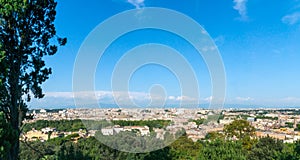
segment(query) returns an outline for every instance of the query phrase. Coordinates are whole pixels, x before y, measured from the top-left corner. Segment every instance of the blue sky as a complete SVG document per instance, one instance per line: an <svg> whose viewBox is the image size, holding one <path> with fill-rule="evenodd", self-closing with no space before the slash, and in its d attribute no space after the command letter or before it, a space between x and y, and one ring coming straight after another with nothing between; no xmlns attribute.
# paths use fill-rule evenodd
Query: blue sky
<svg viewBox="0 0 300 160"><path fill-rule="evenodd" d="M98 0L81 1L58 0L56 26L58 35L68 37L68 44L64 47L59 48L59 52L54 56L46 58L47 64L53 68L53 73L50 78L43 86L46 97L42 100L34 101L30 106L35 107L44 107L72 105L72 76L75 58L81 45L90 32L100 23L114 15L127 10L134 9L142 10L146 7L159 7L171 9L182 13L190 17L203 26L217 45L225 67L226 75L226 103L233 104L249 104L274 106L300 106L300 71L300 0L228 0L224 1L214 0L191 0L187 1L179 0ZM198 78L201 103L208 103L211 98L211 81L207 67L202 58L190 44L173 34L157 30L150 29L132 32L119 38L108 48L99 62L96 73L95 84L100 103L112 103L111 86L111 79L113 68L124 53L140 44L149 43L157 43L169 46L180 52L187 60L193 68ZM130 90L136 103L149 103L149 97L148 93L153 84L159 84L164 87L167 98L172 102L177 102L185 96L180 94L180 87L175 75L164 67L151 64L138 69L132 76L129 83Z"/></svg>

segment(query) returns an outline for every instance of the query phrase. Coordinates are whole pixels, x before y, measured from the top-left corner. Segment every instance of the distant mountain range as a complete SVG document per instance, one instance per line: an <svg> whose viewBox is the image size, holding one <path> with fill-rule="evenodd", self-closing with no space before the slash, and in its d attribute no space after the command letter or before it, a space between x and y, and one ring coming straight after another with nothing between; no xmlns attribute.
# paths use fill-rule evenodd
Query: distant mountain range
<svg viewBox="0 0 300 160"><path fill-rule="evenodd" d="M57 106L37 107L29 107L29 109L42 109L40 108L47 109L65 109L84 108L190 108L190 109L194 108L213 109L289 109L287 108L296 109L300 109L300 106L271 106L257 105L237 104L224 104L222 108L222 105L215 106L211 106L208 104L186 104L181 106L177 104L168 104L162 107L154 106L148 106L142 107L144 106L138 107L128 106L124 105L120 106L116 104L108 104L100 103L102 104L91 105L93 104L88 105L80 106L69 105L71 106Z"/></svg>

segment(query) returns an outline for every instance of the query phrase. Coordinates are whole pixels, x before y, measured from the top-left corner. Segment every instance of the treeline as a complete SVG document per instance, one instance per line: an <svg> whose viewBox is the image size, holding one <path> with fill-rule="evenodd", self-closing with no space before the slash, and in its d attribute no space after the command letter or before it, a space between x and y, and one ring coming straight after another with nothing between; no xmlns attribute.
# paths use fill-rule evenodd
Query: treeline
<svg viewBox="0 0 300 160"><path fill-rule="evenodd" d="M26 132L27 132L31 130L33 128L37 130L42 130L40 129L48 127L55 128L60 131L65 131L70 132L68 131L74 132L72 131L77 131L80 129L85 129L85 127L81 120L79 119L75 119L77 120L60 120L56 121L40 120L37 121L32 123L28 123L24 124L23 130L21 131Z"/></svg>
<svg viewBox="0 0 300 160"><path fill-rule="evenodd" d="M278 117L269 117L261 115L256 116L257 119L265 119L274 120L278 120Z"/></svg>
<svg viewBox="0 0 300 160"><path fill-rule="evenodd" d="M153 131L153 128L164 128L168 126L169 124L170 126L171 121L169 120L143 120L133 121L117 120L118 121L113 121L111 122L115 125L126 126L148 126L150 131Z"/></svg>
<svg viewBox="0 0 300 160"><path fill-rule="evenodd" d="M164 140L158 139L155 132L151 132L149 136L136 136L136 133L127 131L111 136L104 136L99 130L94 137L86 138L79 138L77 134L61 138L59 137L43 142L38 141L32 142L21 142L20 159L29 160L75 160L79 159L96 160L116 160L120 159L137 160L149 159L158 160L191 160L195 159L204 160L276 160L300 160L300 141L291 144L283 143L283 141L274 139L270 137L254 137L255 129L245 120L240 119L232 122L224 127L224 133L212 132L208 134L205 139L194 142L183 133L176 134L176 140L168 131L164 135ZM119 125L129 125L120 121L115 122ZM76 120L68 125L81 122ZM134 153L123 152L121 151L130 151ZM97 125L101 125L100 121ZM145 124L141 122L138 124ZM140 153L147 151L147 153ZM92 123L92 121L86 121ZM157 149L153 151L150 150Z"/></svg>
<svg viewBox="0 0 300 160"><path fill-rule="evenodd" d="M51 160L83 160L81 159L90 160L116 160L120 159L125 160L175 160L181 159L217 160L260 160L264 159L266 160L270 159L287 160L300 160L300 143L299 141L293 144L285 144L281 141L268 137L262 138L257 140L253 140L253 144L248 149L242 140L232 141L218 138L213 140L210 140L194 142L184 135L179 138L169 146L152 152L144 153L132 153L122 152L111 148L100 142L94 137L83 139L79 139L76 143L67 140L61 141L57 145L57 141L51 140L44 142L37 141L33 142L21 143L20 159L25 160L40 160L44 159Z"/></svg>
<svg viewBox="0 0 300 160"><path fill-rule="evenodd" d="M80 129L98 130L104 127L111 126L111 125L130 126L148 126L151 132L154 128L164 128L170 124L172 122L169 120L147 120L131 121L127 121L121 120L115 121L97 120L99 121L91 120L86 120L77 119L73 120L55 120L51 121L45 120L39 120L35 122L31 123L26 123L23 128L22 130L23 132L27 132L33 129L40 130L47 127L54 128L59 131L70 132L78 131Z"/></svg>

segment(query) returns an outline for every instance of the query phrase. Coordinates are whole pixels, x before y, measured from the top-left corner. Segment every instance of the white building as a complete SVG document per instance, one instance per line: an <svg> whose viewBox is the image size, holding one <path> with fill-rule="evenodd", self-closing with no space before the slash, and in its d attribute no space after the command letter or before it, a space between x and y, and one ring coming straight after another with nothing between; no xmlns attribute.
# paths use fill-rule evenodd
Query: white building
<svg viewBox="0 0 300 160"><path fill-rule="evenodd" d="M101 131L103 135L113 135L114 133L114 129L112 128L102 128Z"/></svg>
<svg viewBox="0 0 300 160"><path fill-rule="evenodd" d="M44 109L42 109L41 108L40 113L46 113L48 112Z"/></svg>

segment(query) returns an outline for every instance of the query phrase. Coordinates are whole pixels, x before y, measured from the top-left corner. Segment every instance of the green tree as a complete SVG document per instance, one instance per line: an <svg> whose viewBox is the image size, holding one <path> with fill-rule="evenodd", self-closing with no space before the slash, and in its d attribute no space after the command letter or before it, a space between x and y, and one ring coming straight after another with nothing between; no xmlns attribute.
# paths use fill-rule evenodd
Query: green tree
<svg viewBox="0 0 300 160"><path fill-rule="evenodd" d="M235 137L241 140L245 138L248 138L255 135L255 128L253 126L252 127L248 121L241 119L237 120L235 120L231 123L227 125L225 125L224 130L225 135L229 138L233 138Z"/></svg>
<svg viewBox="0 0 300 160"><path fill-rule="evenodd" d="M67 153L65 144L62 144L62 145L58 153L57 159L62 160L67 160L66 155Z"/></svg>
<svg viewBox="0 0 300 160"><path fill-rule="evenodd" d="M259 140L252 148L249 154L248 159L251 160L268 160L279 159L284 146L282 141L274 139L270 137L266 137L259 139Z"/></svg>
<svg viewBox="0 0 300 160"><path fill-rule="evenodd" d="M222 133L216 132L210 132L206 134L205 139L206 139L209 140L207 139L211 140L220 139L224 139L224 135Z"/></svg>
<svg viewBox="0 0 300 160"><path fill-rule="evenodd" d="M50 160L50 157L55 158L55 150L57 149L55 144L43 142L38 141L34 141L32 142L22 142L20 145L20 153L19 158L22 160L40 160L43 158L49 158L46 160Z"/></svg>
<svg viewBox="0 0 300 160"><path fill-rule="evenodd" d="M57 51L57 44L62 45L66 44L66 38L57 38L54 23L56 13L55 9L57 4L54 0L0 0L0 53L2 54L0 66L0 78L2 83L0 85L0 110L4 112L6 118L6 122L10 125L16 137L10 142L11 146L8 153L8 159L18 159L19 149L19 136L21 132L20 127L28 109L26 102L30 101L32 95L36 98L41 98L44 96L42 92L41 84L46 81L51 73L51 68L46 67L43 57L47 55L54 55ZM57 43L53 43L56 38Z"/></svg>
<svg viewBox="0 0 300 160"><path fill-rule="evenodd" d="M201 160L246 160L247 158L247 152L244 150L243 150L241 141L227 141L223 139L217 139L210 142L208 141L204 142L203 147L200 151L199 158Z"/></svg>
<svg viewBox="0 0 300 160"><path fill-rule="evenodd" d="M295 149L296 149L297 142L295 143L284 143L283 149L280 155L280 159L283 160L299 160L300 158L300 157L298 157Z"/></svg>
<svg viewBox="0 0 300 160"><path fill-rule="evenodd" d="M201 144L196 142L194 142L185 135L184 135L180 137L169 146L170 150L171 151L169 151L172 158L173 159L195 159L198 157L199 151L201 148Z"/></svg>
<svg viewBox="0 0 300 160"><path fill-rule="evenodd" d="M8 150L11 146L10 141L11 143L12 139L16 138L17 137L13 137L12 130L11 126L6 122L6 120L5 116L3 112L0 112L0 159L8 159L8 157L7 152L10 150Z"/></svg>
<svg viewBox="0 0 300 160"><path fill-rule="evenodd" d="M205 119L201 119L203 118L199 119L192 119L188 121L191 122L195 122L197 126L198 126L204 123Z"/></svg>
<svg viewBox="0 0 300 160"><path fill-rule="evenodd" d="M300 141L299 140L295 142L294 145L295 145L294 148L294 155L295 153L294 159L300 159Z"/></svg>

